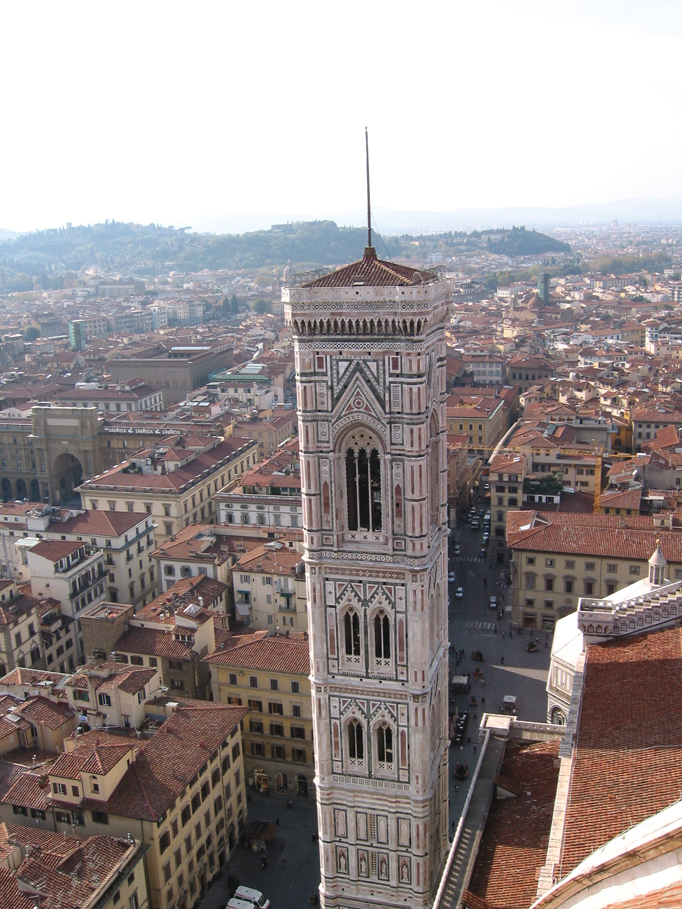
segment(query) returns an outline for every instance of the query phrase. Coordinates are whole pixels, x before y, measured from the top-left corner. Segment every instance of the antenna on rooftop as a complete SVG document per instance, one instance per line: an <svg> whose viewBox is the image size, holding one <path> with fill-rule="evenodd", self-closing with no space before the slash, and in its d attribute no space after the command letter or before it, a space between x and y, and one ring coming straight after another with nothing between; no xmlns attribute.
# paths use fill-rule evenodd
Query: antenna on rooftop
<svg viewBox="0 0 682 909"><path fill-rule="evenodd" d="M369 164L368 137L368 131L366 126L365 128L366 152L366 173L367 195L367 247L365 251L365 256L377 256L372 246L371 223L370 181Z"/></svg>

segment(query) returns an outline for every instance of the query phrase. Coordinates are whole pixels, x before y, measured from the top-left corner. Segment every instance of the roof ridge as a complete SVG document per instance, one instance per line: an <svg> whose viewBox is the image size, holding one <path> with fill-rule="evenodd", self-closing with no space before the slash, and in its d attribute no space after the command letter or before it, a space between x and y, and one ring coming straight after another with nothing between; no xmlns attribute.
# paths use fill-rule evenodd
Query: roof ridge
<svg viewBox="0 0 682 909"><path fill-rule="evenodd" d="M137 779L145 803L153 820L155 813L146 791L143 780L136 765L136 761L134 759L131 765L130 765L133 772Z"/></svg>

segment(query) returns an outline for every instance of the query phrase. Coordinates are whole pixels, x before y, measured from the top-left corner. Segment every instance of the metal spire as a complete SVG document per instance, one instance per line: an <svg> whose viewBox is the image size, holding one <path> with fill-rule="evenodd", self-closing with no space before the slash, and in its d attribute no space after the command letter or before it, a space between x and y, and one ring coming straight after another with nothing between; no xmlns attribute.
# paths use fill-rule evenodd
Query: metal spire
<svg viewBox="0 0 682 909"><path fill-rule="evenodd" d="M372 246L371 215L370 190L369 160L368 141L368 131L366 126L365 128L366 152L366 172L367 194L367 247L365 251L365 256L377 256Z"/></svg>

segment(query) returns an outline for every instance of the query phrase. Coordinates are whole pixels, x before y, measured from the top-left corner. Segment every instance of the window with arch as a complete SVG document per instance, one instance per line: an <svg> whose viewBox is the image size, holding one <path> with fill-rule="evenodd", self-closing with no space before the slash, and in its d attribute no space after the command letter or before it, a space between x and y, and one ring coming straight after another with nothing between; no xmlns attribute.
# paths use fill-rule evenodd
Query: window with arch
<svg viewBox="0 0 682 909"><path fill-rule="evenodd" d="M386 611L382 609L374 616L373 623L374 645L374 653L375 661L378 666L386 666L390 664L391 658L391 644L390 621Z"/></svg>
<svg viewBox="0 0 682 909"><path fill-rule="evenodd" d="M376 753L379 770L389 770L393 769L394 761L393 738L393 731L390 725L386 722L382 722L377 725L375 732L376 742Z"/></svg>
<svg viewBox="0 0 682 909"><path fill-rule="evenodd" d="M347 748L349 764L351 767L363 765L365 757L364 752L364 731L362 723L354 718L347 725L346 730Z"/></svg>
<svg viewBox="0 0 682 909"><path fill-rule="evenodd" d="M352 608L345 613L344 620L344 650L347 663L348 662L360 664L361 652L360 621L358 613Z"/></svg>
<svg viewBox="0 0 682 909"><path fill-rule="evenodd" d="M440 444L438 432L438 428L435 415L432 415L430 422L430 466L430 488L429 492L430 506L430 521L432 525L437 525L440 520L440 453L439 448Z"/></svg>
<svg viewBox="0 0 682 909"><path fill-rule="evenodd" d="M351 434L345 457L346 477L346 493L349 530L381 531L383 522L382 505L382 469L379 445L368 430L358 430Z"/></svg>

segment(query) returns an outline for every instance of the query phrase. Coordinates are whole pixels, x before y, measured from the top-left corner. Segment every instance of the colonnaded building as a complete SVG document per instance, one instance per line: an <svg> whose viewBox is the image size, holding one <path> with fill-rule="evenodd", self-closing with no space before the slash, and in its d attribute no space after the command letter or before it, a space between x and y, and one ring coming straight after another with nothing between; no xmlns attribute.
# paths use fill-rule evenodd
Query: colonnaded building
<svg viewBox="0 0 682 909"><path fill-rule="evenodd" d="M449 286L439 275L379 260L370 245L360 261L283 290L285 315L295 339L304 535L311 656L311 674L321 868L320 893L324 909L430 906L448 848L446 423L445 324L449 314Z"/></svg>

